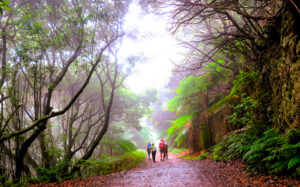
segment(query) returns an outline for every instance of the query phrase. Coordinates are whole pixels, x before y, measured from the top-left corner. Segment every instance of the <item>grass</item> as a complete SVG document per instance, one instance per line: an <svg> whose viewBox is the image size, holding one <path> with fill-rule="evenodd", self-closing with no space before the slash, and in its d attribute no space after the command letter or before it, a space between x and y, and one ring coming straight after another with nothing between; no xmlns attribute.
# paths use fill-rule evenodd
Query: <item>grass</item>
<svg viewBox="0 0 300 187"><path fill-rule="evenodd" d="M179 148L181 149L175 148L171 148L168 150L172 153L176 154L185 152L190 151L186 148Z"/></svg>
<svg viewBox="0 0 300 187"><path fill-rule="evenodd" d="M200 160L207 159L208 156L206 152L202 151L204 152L199 153L195 153L190 155L188 154L179 155L179 157L184 159L187 160Z"/></svg>
<svg viewBox="0 0 300 187"><path fill-rule="evenodd" d="M203 160L208 158L208 153L204 151L192 154L190 154L188 149L186 148L179 148L181 149L175 148L170 148L170 152L174 154L180 154L178 155L181 159L182 158L186 160Z"/></svg>

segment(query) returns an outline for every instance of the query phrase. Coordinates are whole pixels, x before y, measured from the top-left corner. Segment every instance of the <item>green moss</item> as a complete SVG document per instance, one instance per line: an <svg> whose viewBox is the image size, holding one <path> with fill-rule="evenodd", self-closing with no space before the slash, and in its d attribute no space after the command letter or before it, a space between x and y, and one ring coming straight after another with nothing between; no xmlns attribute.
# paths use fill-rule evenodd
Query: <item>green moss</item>
<svg viewBox="0 0 300 187"><path fill-rule="evenodd" d="M200 128L201 128L201 136L200 141L201 139L201 147L205 150L206 150L212 146L211 136L211 132L210 134L208 127L206 123L203 123Z"/></svg>
<svg viewBox="0 0 300 187"><path fill-rule="evenodd" d="M187 160L202 160L207 159L208 156L206 152L202 152L201 154L196 156L190 155L179 155L179 157L184 159Z"/></svg>
<svg viewBox="0 0 300 187"><path fill-rule="evenodd" d="M290 11L286 11L284 15L283 16L282 22L281 33L283 33L290 32L293 27L294 22L293 19L293 15Z"/></svg>
<svg viewBox="0 0 300 187"><path fill-rule="evenodd" d="M174 154L179 153L186 152L189 150L186 148L178 148L180 149L176 148L171 148L168 150L172 153L176 153Z"/></svg>
<svg viewBox="0 0 300 187"><path fill-rule="evenodd" d="M296 47L296 54L299 58L300 54L300 41L298 41L298 43Z"/></svg>

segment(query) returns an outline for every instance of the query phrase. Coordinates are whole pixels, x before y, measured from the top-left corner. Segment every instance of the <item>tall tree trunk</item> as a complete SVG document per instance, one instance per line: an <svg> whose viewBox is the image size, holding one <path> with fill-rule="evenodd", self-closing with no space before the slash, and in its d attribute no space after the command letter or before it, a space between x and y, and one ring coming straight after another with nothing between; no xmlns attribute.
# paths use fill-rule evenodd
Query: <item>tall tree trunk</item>
<svg viewBox="0 0 300 187"><path fill-rule="evenodd" d="M107 73L111 83L111 88L110 99L108 104L105 109L104 107L105 115L104 124L100 132L88 150L83 156L81 159L81 161L77 162L70 172L70 176L74 174L75 173L80 171L80 166L82 163L84 161L90 158L92 155L95 149L98 145L107 131L109 126L110 120L110 115L113 102L114 98L115 91L116 87L116 81L118 76L118 72L117 68L118 68L117 64L115 64L115 71L114 69L115 74L112 81L110 78L111 78L108 71ZM102 96L103 97L104 97L103 93ZM116 62L114 63L117 63L117 59Z"/></svg>
<svg viewBox="0 0 300 187"><path fill-rule="evenodd" d="M14 183L19 183L23 169L24 169L24 158L26 154L28 151L28 149L33 142L38 136L40 133L46 129L46 126L47 120L42 122L38 125L38 129L34 131L32 135L23 143L17 155L16 156L16 171L14 179Z"/></svg>

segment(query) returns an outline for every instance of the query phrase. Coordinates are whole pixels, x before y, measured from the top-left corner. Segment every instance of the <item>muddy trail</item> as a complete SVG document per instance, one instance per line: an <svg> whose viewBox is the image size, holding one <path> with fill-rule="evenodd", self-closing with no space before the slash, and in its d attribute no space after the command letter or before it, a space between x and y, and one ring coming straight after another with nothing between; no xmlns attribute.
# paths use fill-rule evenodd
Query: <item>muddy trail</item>
<svg viewBox="0 0 300 187"><path fill-rule="evenodd" d="M241 163L236 161L222 162L215 162L211 160L198 160L194 161L182 159L175 155L170 155L168 160L164 162L158 161L154 163L152 161L148 160L143 163L138 167L127 171L117 172L109 175L92 177L81 179L76 179L55 183L35 185L33 186L46 186L50 187L55 186L61 186L65 187L76 186L85 186L83 187L91 186L95 187L99 186L112 187L182 187L233 187L256 186L283 186L300 187L300 181L289 178L279 178L275 176L269 176L257 175L249 178L249 173L245 170L245 166Z"/></svg>
<svg viewBox="0 0 300 187"><path fill-rule="evenodd" d="M188 161L181 159L174 155L170 155L168 160L166 160L163 162L158 161L154 163L148 160L142 167L137 169L128 171L124 177L120 177L120 175L111 176L110 180L105 181L104 184L106 186L143 186L147 187L158 186L200 186L207 187L212 186L207 179L202 173L199 169L197 163L193 161Z"/></svg>

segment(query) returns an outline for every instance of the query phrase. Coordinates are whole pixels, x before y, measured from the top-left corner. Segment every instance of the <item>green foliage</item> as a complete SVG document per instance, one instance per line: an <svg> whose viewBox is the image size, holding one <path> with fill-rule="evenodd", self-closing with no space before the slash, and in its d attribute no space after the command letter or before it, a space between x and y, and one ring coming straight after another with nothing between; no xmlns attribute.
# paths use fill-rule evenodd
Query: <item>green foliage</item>
<svg viewBox="0 0 300 187"><path fill-rule="evenodd" d="M102 154L100 158L96 160L87 160L82 163L83 170L85 174L83 175L87 176L100 175L111 173L115 171L116 169L116 163L120 162L121 160L121 158L113 156Z"/></svg>
<svg viewBox="0 0 300 187"><path fill-rule="evenodd" d="M211 133L209 131L208 127L204 122L203 125L202 123L200 127L201 129L201 138L200 138L201 140L202 148L206 150L207 149L211 147L212 145L211 137Z"/></svg>
<svg viewBox="0 0 300 187"><path fill-rule="evenodd" d="M249 149L251 147L247 147L248 144L249 146L251 142L248 137L244 134L234 134L229 137L225 137L219 144L212 147L213 153L213 159L217 161L222 160L232 159L236 159L241 157L242 153Z"/></svg>
<svg viewBox="0 0 300 187"><path fill-rule="evenodd" d="M186 148L170 148L169 151L176 154L179 153L185 152L189 150Z"/></svg>
<svg viewBox="0 0 300 187"><path fill-rule="evenodd" d="M172 126L168 129L167 130L168 136L170 136L174 134L179 131L183 130L184 127L188 122L191 118L191 116L189 115L185 115L187 116L183 116L176 119L175 121L170 121L172 122Z"/></svg>
<svg viewBox="0 0 300 187"><path fill-rule="evenodd" d="M75 177L76 176L61 177L62 175L61 170L62 172L62 168L66 165L71 165L73 164L73 160L71 161L60 160L56 165L52 165L50 169L39 167L40 168L35 168L38 174L38 177L29 178L27 181L27 183L33 184L42 183L49 183L55 181L61 181L71 179Z"/></svg>
<svg viewBox="0 0 300 187"><path fill-rule="evenodd" d="M110 149L111 149L111 152L101 152L104 154L123 155L122 154L129 152L135 151L137 148L136 143L132 141L126 137L126 129L122 124L116 123L112 123L107 133L104 137L100 143L101 145Z"/></svg>
<svg viewBox="0 0 300 187"><path fill-rule="evenodd" d="M231 71L220 66L225 63L225 59L217 59L216 61L208 64L204 69L206 72L201 75L191 75L184 78L180 81L180 85L176 90L177 95L168 101L168 109L173 112L177 112L179 118L172 125L167 131L168 133L168 138L174 141L178 147L182 146L184 142L188 142L191 136L199 135L199 133L190 133L187 121L184 121L184 123L178 122L189 116L188 119L196 119L202 114L206 112L207 108L217 101L223 94L223 91L216 91L212 89L215 88L219 90L219 88L224 88L224 84L227 84L230 79L228 75L232 75ZM204 125L201 128L202 133L201 136L201 143L203 148L208 148L212 145L211 136L208 127ZM199 146L198 142L196 146ZM194 125L192 121L192 125Z"/></svg>
<svg viewBox="0 0 300 187"><path fill-rule="evenodd" d="M196 76L192 75L184 78L180 81L180 85L176 90L177 96L176 96L169 101L168 105L168 109L171 111L175 111L180 112L184 114L192 115L194 112L198 112L199 110L199 102L201 102L201 93L205 92L208 89L215 83L207 80L210 78L210 74L206 74L201 76Z"/></svg>
<svg viewBox="0 0 300 187"><path fill-rule="evenodd" d="M145 150L135 150L137 151L129 152L128 152L124 155L120 157L122 160L120 164L119 170L127 170L133 167L140 165L138 164L145 160L147 154L146 154Z"/></svg>
<svg viewBox="0 0 300 187"><path fill-rule="evenodd" d="M157 91L153 89L145 91L144 93L136 94L129 90L124 88L117 90L116 96L117 95L119 96L115 98L115 103L119 103L117 104L123 107L121 112L123 114L124 122L127 126L135 128L139 130L141 129L140 123L139 119L140 120L143 116L148 115L148 117L151 113L151 109L150 105L157 100Z"/></svg>
<svg viewBox="0 0 300 187"><path fill-rule="evenodd" d="M174 141L175 141L175 142L177 146L178 147L182 147L184 142L187 137L187 129L184 129L180 131Z"/></svg>
<svg viewBox="0 0 300 187"><path fill-rule="evenodd" d="M202 160L204 160L208 158L208 153L204 151L205 152L203 152L199 155L199 159Z"/></svg>
<svg viewBox="0 0 300 187"><path fill-rule="evenodd" d="M181 99L182 101L182 98L178 95L173 98L169 100L168 105L168 110L172 112L173 112L177 111L180 107L182 103Z"/></svg>
<svg viewBox="0 0 300 187"><path fill-rule="evenodd" d="M53 182L53 178L54 178L60 175L60 169L62 168L55 166L49 169L43 168L38 168L36 169L39 175L39 177L35 178L33 178L29 179L29 182L32 183L39 183L44 182L46 183Z"/></svg>
<svg viewBox="0 0 300 187"><path fill-rule="evenodd" d="M286 135L287 142L290 144L295 144L299 141L300 137L300 129L299 129L291 128L293 129L289 129Z"/></svg>
<svg viewBox="0 0 300 187"><path fill-rule="evenodd" d="M186 115L188 116L183 116L179 118L174 121L170 121L172 122L172 126L168 129L166 131L168 134L168 139L174 139L174 141L177 145L177 147L181 147L187 135L187 129L185 128L186 124L190 121L191 117L192 116Z"/></svg>
<svg viewBox="0 0 300 187"><path fill-rule="evenodd" d="M5 11L10 11L11 9L10 5L9 7L10 0L0 0L0 15L3 15L3 9L7 10Z"/></svg>
<svg viewBox="0 0 300 187"><path fill-rule="evenodd" d="M208 155L207 152L202 152L201 154L197 155L179 155L179 157L184 159L187 160L202 160L207 159Z"/></svg>
<svg viewBox="0 0 300 187"><path fill-rule="evenodd" d="M218 102L210 107L209 110L215 111L216 110L219 108L220 108L225 104L227 104L234 100L239 99L241 98L240 93L250 94L248 92L248 90L252 90L249 88L253 88L256 85L257 81L259 78L259 73L257 72L248 72L240 71L238 75L236 76L234 81L233 82L233 86L230 93L226 96L218 100Z"/></svg>
<svg viewBox="0 0 300 187"><path fill-rule="evenodd" d="M213 148L213 156L216 160L237 159L242 158L248 165L248 169L252 172L264 172L270 174L277 174L286 175L299 176L300 158L300 139L297 140L292 138L296 136L299 129L290 129L286 134L282 135L278 131L274 129L270 129L266 131L260 137L259 131L254 127L250 127L243 132L239 134L235 133L228 137L224 138L222 142Z"/></svg>
<svg viewBox="0 0 300 187"><path fill-rule="evenodd" d="M24 183L20 183L16 185L14 185L13 180L7 180L6 182L5 180L4 187L18 186L21 186L19 187L24 186L26 186L22 184Z"/></svg>
<svg viewBox="0 0 300 187"><path fill-rule="evenodd" d="M144 161L146 157L146 152L143 150L136 150L134 151L125 153L125 154L121 156L117 156L101 155L100 159L94 160L88 160L83 163L82 166L83 167L85 172L83 172L85 176L91 176L107 174L118 171L127 170L133 167L134 167L138 166L140 162Z"/></svg>
<svg viewBox="0 0 300 187"><path fill-rule="evenodd" d="M259 78L259 73L257 72L248 72L240 71L233 82L233 86L229 95L235 95L241 92L244 92L245 90L249 90L255 86L257 81Z"/></svg>
<svg viewBox="0 0 300 187"><path fill-rule="evenodd" d="M128 152L132 152L136 150L137 148L136 146L132 141L128 140L121 139L117 141L116 144L116 145L121 148L119 149L123 151L121 152L126 152L126 153Z"/></svg>
<svg viewBox="0 0 300 187"><path fill-rule="evenodd" d="M258 124L256 120L255 114L256 110L259 106L258 101L243 93L242 95L241 93L241 103L234 106L232 105L229 106L233 109L233 111L232 115L228 116L228 121L237 129L247 126L257 126Z"/></svg>
<svg viewBox="0 0 300 187"><path fill-rule="evenodd" d="M300 156L296 156L296 157L291 158L288 163L288 170L294 167L300 163Z"/></svg>
<svg viewBox="0 0 300 187"><path fill-rule="evenodd" d="M207 65L202 69L207 70L211 72L211 71L215 71L219 72L224 69L219 65L224 65L224 61L225 63L224 59L219 59L215 62L212 62Z"/></svg>

